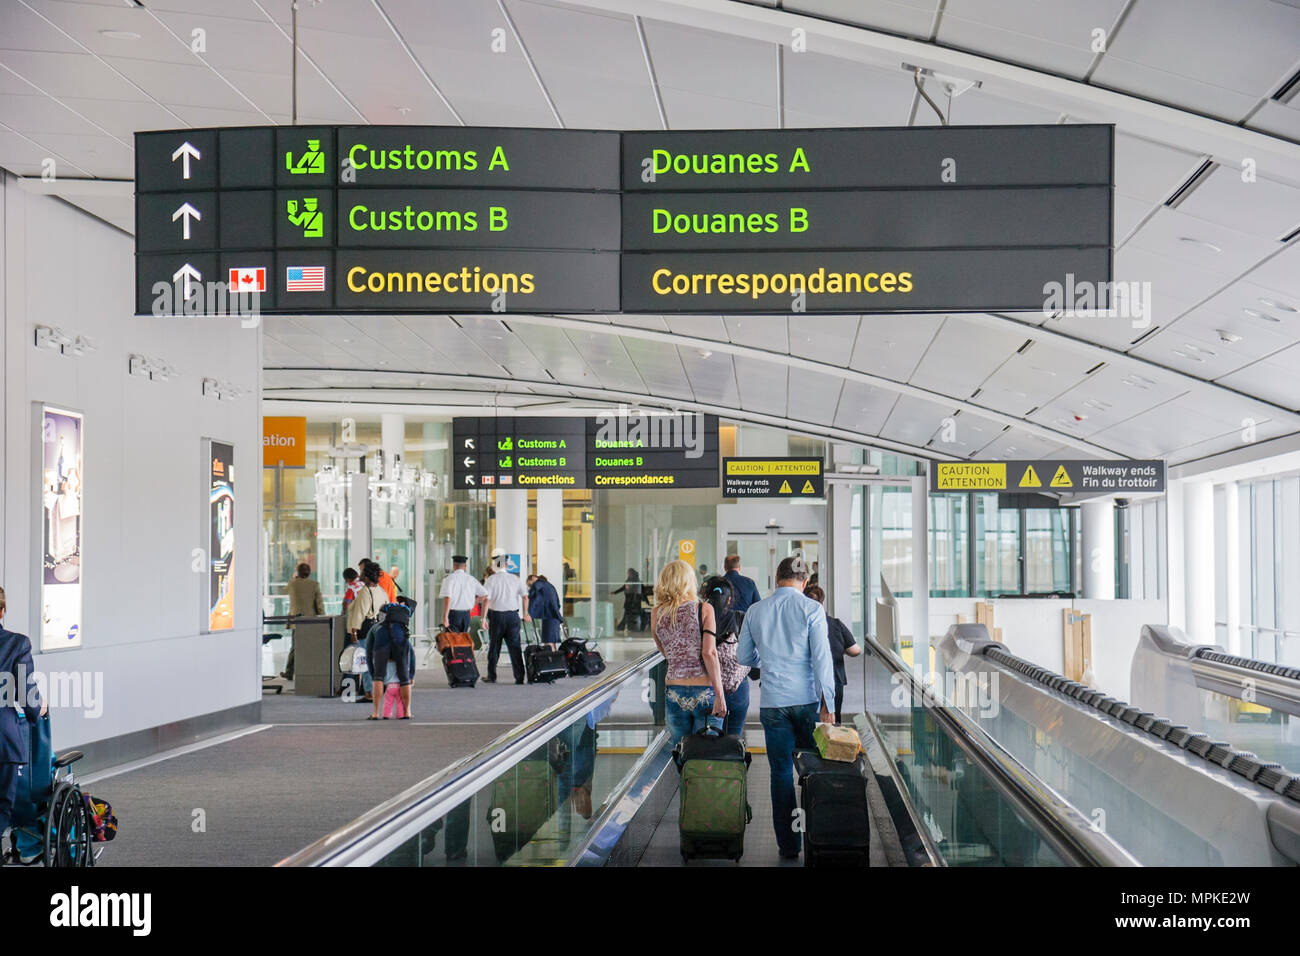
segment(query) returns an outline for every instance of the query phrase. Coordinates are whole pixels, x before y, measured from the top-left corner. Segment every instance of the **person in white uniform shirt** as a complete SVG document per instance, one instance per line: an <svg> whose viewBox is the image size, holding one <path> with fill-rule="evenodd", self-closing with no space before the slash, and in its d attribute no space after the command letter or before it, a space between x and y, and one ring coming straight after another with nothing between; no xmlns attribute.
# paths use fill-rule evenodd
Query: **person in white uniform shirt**
<svg viewBox="0 0 1300 956"><path fill-rule="evenodd" d="M444 604L443 626L445 630L457 633L467 633L470 628L471 611L478 597L488 596L488 590L476 579L466 571L467 556L458 554L452 556L453 572L444 578L440 591Z"/></svg>
<svg viewBox="0 0 1300 956"><path fill-rule="evenodd" d="M516 684L524 684L525 672L520 641L520 613L525 621L530 620L527 610L527 590L518 575L508 571L508 556L500 547L491 553L493 574L486 580L489 639L489 646L487 659L488 673L484 683L495 683L497 664L503 640L507 645Z"/></svg>

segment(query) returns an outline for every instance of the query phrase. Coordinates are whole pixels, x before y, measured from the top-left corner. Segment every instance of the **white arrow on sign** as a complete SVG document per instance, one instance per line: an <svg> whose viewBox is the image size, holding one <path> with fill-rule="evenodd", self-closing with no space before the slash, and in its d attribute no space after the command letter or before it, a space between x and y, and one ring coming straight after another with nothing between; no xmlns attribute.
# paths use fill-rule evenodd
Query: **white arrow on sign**
<svg viewBox="0 0 1300 956"><path fill-rule="evenodd" d="M475 481L475 477L472 475L467 475L465 479L467 485L474 485Z"/></svg>
<svg viewBox="0 0 1300 956"><path fill-rule="evenodd" d="M187 262L173 274L173 282L183 282L183 298L187 300L191 297L191 284L200 282L202 277L200 272Z"/></svg>
<svg viewBox="0 0 1300 956"><path fill-rule="evenodd" d="M171 159L174 163L178 158L182 160L182 171L183 179L188 180L191 176L191 171L190 164L191 158L197 161L201 159L201 154L199 150L186 140L185 142L172 153Z"/></svg>
<svg viewBox="0 0 1300 956"><path fill-rule="evenodd" d="M463 460L464 468L471 468L476 461L476 459L472 457L466 456Z"/></svg>
<svg viewBox="0 0 1300 956"><path fill-rule="evenodd" d="M171 221L175 222L178 218L182 218L183 239L189 241L190 237L191 220L202 220L201 213L193 206L186 201L183 205L173 212Z"/></svg>
<svg viewBox="0 0 1300 956"><path fill-rule="evenodd" d="M464 441L464 446L465 450L475 450L475 439L471 438L465 438Z"/></svg>

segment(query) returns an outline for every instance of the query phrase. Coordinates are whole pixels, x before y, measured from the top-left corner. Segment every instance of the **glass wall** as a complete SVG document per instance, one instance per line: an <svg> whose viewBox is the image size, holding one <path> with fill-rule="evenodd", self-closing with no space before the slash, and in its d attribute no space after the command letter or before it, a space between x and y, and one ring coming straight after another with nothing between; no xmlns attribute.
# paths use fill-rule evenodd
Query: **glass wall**
<svg viewBox="0 0 1300 956"><path fill-rule="evenodd" d="M1300 578L1300 476L1287 475L1274 478L1240 483L1236 486L1238 579L1230 582L1226 558L1216 562L1216 578L1224 578L1222 593L1216 595L1216 628L1227 642L1227 588L1235 587L1240 619L1240 652L1248 656L1293 666L1300 665L1300 589L1295 585ZM1219 531L1221 512L1224 537L1215 540L1227 540L1229 497L1222 486L1215 491L1216 535ZM1227 548L1216 548L1216 552L1226 552Z"/></svg>

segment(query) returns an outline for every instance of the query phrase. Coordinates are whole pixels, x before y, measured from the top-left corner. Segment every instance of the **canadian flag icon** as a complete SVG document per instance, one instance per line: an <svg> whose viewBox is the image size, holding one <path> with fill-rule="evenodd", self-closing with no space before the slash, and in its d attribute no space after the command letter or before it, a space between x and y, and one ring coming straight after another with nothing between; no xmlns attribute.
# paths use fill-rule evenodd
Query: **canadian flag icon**
<svg viewBox="0 0 1300 956"><path fill-rule="evenodd" d="M229 269L228 292L266 292L266 267L247 267Z"/></svg>

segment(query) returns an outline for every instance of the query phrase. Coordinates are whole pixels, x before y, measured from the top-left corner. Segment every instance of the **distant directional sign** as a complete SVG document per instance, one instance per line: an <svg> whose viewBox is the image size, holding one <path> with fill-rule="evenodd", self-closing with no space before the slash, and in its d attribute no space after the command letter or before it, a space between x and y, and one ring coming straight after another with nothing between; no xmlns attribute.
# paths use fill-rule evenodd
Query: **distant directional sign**
<svg viewBox="0 0 1300 956"><path fill-rule="evenodd" d="M932 491L997 491L1004 492L1053 490L1067 494L1117 494L1164 493L1166 479L1165 462L1157 460L1053 460L1038 461L954 461L934 463L930 470Z"/></svg>

